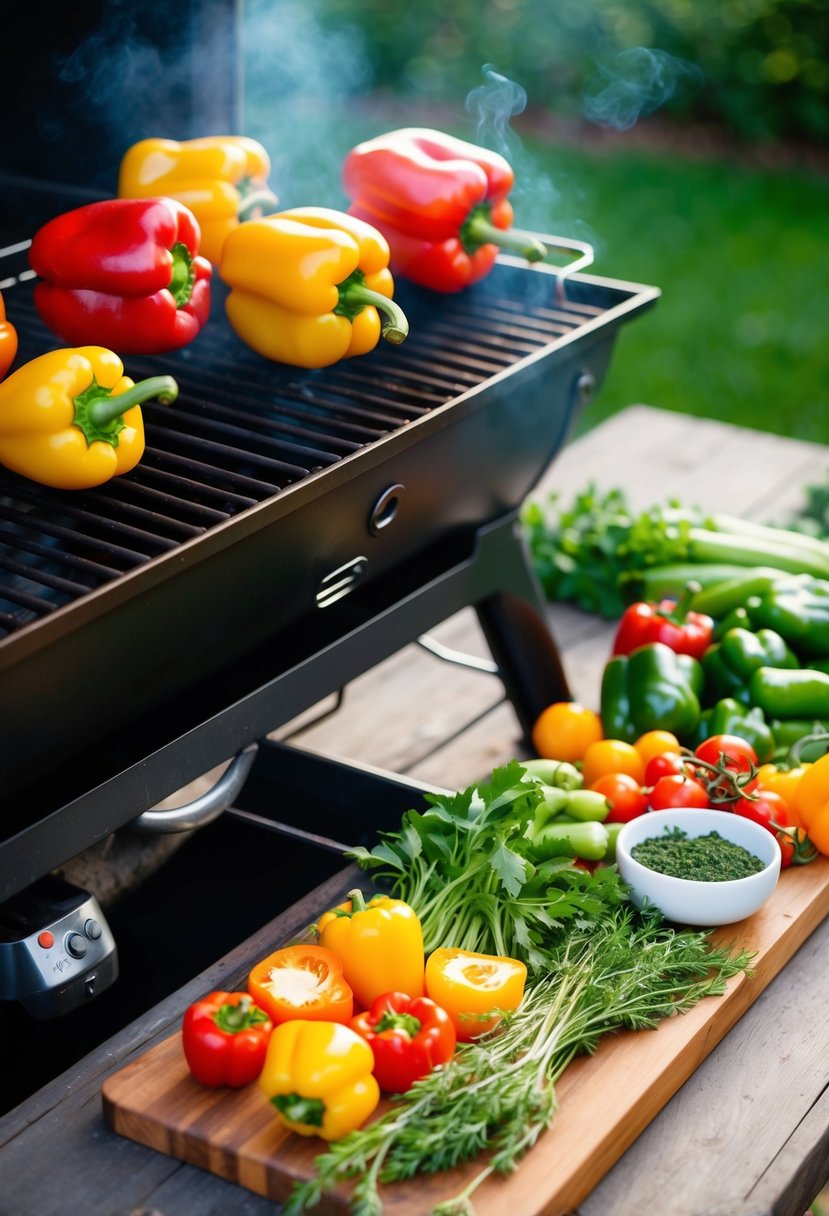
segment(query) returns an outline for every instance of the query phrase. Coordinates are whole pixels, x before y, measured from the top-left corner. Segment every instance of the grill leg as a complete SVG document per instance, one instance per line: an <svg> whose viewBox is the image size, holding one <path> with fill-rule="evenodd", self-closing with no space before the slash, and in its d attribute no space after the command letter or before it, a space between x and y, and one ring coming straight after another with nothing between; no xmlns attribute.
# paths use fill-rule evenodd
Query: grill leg
<svg viewBox="0 0 829 1216"><path fill-rule="evenodd" d="M526 742L530 742L531 729L541 711L555 701L572 699L560 654L546 619L543 594L532 571L518 524L494 529L487 534L482 546L480 560L485 578L490 580L495 589L481 597L475 605L479 621L509 698L513 705Z"/></svg>

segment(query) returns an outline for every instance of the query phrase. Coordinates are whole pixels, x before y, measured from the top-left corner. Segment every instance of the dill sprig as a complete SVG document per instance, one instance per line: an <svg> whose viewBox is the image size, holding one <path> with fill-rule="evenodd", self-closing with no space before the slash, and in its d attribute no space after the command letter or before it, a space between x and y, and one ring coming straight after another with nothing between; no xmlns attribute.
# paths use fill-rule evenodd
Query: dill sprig
<svg viewBox="0 0 829 1216"><path fill-rule="evenodd" d="M618 1030L655 1028L664 1018L685 1012L705 997L724 993L729 978L749 970L751 955L712 945L707 933L667 927L656 913L642 914L625 905L587 926L570 928L543 973L530 978L522 1005L486 1036L460 1047L452 1060L397 1097L388 1113L331 1145L316 1161L316 1176L296 1186L284 1210L290 1216L312 1209L325 1192L346 1179L356 1179L351 1200L352 1216L378 1216L382 1212L381 1185L447 1169L486 1153L485 1164L461 1193L437 1205L432 1216L464 1216L473 1212L472 1195L491 1173L509 1173L552 1121L556 1110L555 1085L569 1063L578 1055L594 1052L602 1035Z"/></svg>

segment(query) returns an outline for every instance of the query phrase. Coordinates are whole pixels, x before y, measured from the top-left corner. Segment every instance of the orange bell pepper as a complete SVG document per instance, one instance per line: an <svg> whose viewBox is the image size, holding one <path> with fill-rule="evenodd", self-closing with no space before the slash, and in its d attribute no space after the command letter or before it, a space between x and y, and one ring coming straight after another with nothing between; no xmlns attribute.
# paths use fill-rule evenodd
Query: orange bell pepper
<svg viewBox="0 0 829 1216"><path fill-rule="evenodd" d="M442 947L433 951L426 960L425 985L428 996L446 1011L455 1026L458 1041L467 1042L495 1028L503 1013L515 1010L523 998L527 969L523 962L509 957L484 954L450 947Z"/></svg>
<svg viewBox="0 0 829 1216"><path fill-rule="evenodd" d="M267 1012L276 1025L295 1019L349 1023L354 1011L353 993L345 977L342 962L331 950L312 944L301 944L281 948L256 964L249 975L248 989L256 1004Z"/></svg>
<svg viewBox="0 0 829 1216"><path fill-rule="evenodd" d="M0 380L4 376L16 356L18 345L18 341L16 329L7 319L2 294L0 294Z"/></svg>
<svg viewBox="0 0 829 1216"><path fill-rule="evenodd" d="M321 916L317 926L321 944L336 953L342 960L345 976L360 1007L367 1010L375 998L390 991L402 992L410 997L423 996L424 956L422 928L417 914L408 903L384 895L376 896L366 903L360 890L351 890L347 902Z"/></svg>
<svg viewBox="0 0 829 1216"><path fill-rule="evenodd" d="M811 841L821 854L829 855L829 752L807 766L794 788L792 799L793 809L800 819Z"/></svg>

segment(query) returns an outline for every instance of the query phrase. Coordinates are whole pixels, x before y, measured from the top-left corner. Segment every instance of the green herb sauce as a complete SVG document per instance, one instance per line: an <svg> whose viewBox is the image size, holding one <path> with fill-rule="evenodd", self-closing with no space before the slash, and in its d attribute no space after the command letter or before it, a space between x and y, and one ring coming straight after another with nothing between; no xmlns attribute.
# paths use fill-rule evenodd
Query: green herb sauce
<svg viewBox="0 0 829 1216"><path fill-rule="evenodd" d="M724 838L716 831L700 836L689 838L682 829L676 828L664 832L663 836L649 838L631 848L631 855L642 865L650 869L670 876L697 881L713 882L734 880L762 871L765 867L765 863L741 846Z"/></svg>

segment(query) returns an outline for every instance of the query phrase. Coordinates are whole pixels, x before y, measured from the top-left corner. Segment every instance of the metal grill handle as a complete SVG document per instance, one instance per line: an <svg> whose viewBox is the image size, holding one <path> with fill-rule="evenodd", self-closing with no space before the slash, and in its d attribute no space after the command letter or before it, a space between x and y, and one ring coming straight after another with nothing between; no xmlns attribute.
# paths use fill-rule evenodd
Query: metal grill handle
<svg viewBox="0 0 829 1216"><path fill-rule="evenodd" d="M244 784L252 766L258 750L258 744L253 742L238 754L219 779L205 794L179 808L165 809L151 809L138 816L131 825L150 834L169 834L187 831L204 826L217 818L232 805Z"/></svg>

